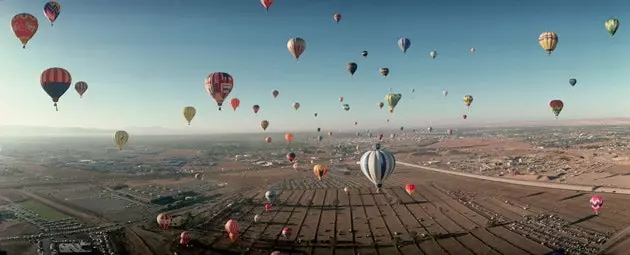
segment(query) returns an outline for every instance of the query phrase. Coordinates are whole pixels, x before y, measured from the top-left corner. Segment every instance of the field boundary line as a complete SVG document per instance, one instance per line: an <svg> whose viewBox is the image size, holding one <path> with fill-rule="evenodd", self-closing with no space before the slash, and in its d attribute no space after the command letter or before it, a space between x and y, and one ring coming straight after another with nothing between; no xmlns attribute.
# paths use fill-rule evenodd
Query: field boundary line
<svg viewBox="0 0 630 255"><path fill-rule="evenodd" d="M531 181L517 180L497 177L485 176L474 174L458 172L429 167L398 161L396 162L398 164L410 167L418 168L424 170L446 174L479 179L489 181L513 184L520 185L555 189L579 191L624 194L630 194L630 189L624 188L616 188L596 186L585 185L567 184L551 183Z"/></svg>

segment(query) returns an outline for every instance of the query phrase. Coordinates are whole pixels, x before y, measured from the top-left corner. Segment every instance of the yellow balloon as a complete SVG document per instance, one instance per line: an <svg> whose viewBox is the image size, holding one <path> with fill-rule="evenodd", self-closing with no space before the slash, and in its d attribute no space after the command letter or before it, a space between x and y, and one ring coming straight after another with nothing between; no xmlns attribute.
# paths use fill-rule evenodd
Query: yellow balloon
<svg viewBox="0 0 630 255"><path fill-rule="evenodd" d="M122 131L117 131L114 136L114 140L117 145L119 150L123 150L122 149L127 142L129 138L129 134L125 131L120 130Z"/></svg>
<svg viewBox="0 0 630 255"><path fill-rule="evenodd" d="M188 123L189 126L190 124L190 123L196 114L196 110L195 108L191 106L184 107L183 114Z"/></svg>

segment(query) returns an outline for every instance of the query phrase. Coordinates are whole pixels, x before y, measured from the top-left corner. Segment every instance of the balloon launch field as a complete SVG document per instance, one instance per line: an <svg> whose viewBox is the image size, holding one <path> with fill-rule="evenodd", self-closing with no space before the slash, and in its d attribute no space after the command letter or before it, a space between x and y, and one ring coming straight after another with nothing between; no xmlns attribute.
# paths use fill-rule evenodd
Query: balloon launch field
<svg viewBox="0 0 630 255"><path fill-rule="evenodd" d="M623 254L621 250L626 244L614 244L615 233L630 222L629 212L630 197L612 194L606 196L606 207L596 217L588 204L591 194L580 192L527 187L469 179L438 173L432 173L399 165L398 174L390 179L380 194L359 175L348 176L331 171L321 182L304 182L307 173L297 174L272 185L278 192L278 199L270 211L265 211L264 190L243 194L243 199L223 211L206 224L207 229L192 234L200 237L193 247L181 247L174 238L169 249L184 254L203 254L202 249L224 254L265 254L277 250L299 254L544 254L558 248L559 244L571 254L595 254L602 248L613 246L608 254ZM228 219L238 220L240 227L240 240L234 243L228 239L223 226ZM417 189L410 195L402 188L413 179ZM291 236L281 236L282 228L291 228ZM260 215L258 222L253 222L256 214ZM347 195L344 191L344 187L350 187Z"/></svg>

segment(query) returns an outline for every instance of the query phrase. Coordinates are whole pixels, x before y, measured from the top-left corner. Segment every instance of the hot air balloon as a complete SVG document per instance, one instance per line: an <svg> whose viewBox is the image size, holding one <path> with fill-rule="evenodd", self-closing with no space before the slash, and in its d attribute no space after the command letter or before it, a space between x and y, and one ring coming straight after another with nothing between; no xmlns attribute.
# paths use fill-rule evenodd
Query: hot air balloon
<svg viewBox="0 0 630 255"><path fill-rule="evenodd" d="M333 136L333 132L329 131L328 134L329 137L332 137Z"/></svg>
<svg viewBox="0 0 630 255"><path fill-rule="evenodd" d="M298 60L305 50L306 46L306 43L304 39L297 37L289 39L289 40L287 44L287 47L289 51L294 57L297 61Z"/></svg>
<svg viewBox="0 0 630 255"><path fill-rule="evenodd" d="M400 131L403 131L404 130L404 126L401 126L400 129Z"/></svg>
<svg viewBox="0 0 630 255"><path fill-rule="evenodd" d="M272 138L270 137L266 137L265 140L266 143L271 143L272 142Z"/></svg>
<svg viewBox="0 0 630 255"><path fill-rule="evenodd" d="M409 39L405 37L401 37L400 39L399 37L398 44L399 48L404 52L402 53L406 53L406 51L410 48L411 44L410 40Z"/></svg>
<svg viewBox="0 0 630 255"><path fill-rule="evenodd" d="M264 130L262 131L266 131L266 130L268 127L270 123L268 123L270 122L266 120L262 120L260 123L261 127Z"/></svg>
<svg viewBox="0 0 630 255"><path fill-rule="evenodd" d="M292 229L287 227L286 227L282 229L281 233L284 238L288 238L290 237L292 233Z"/></svg>
<svg viewBox="0 0 630 255"><path fill-rule="evenodd" d="M390 93L385 96L385 100L388 104L390 113L393 113L396 106L398 104L402 97L402 94L396 94Z"/></svg>
<svg viewBox="0 0 630 255"><path fill-rule="evenodd" d="M556 118L557 119L564 106L563 102L560 100L554 100L550 101L549 105Z"/></svg>
<svg viewBox="0 0 630 255"><path fill-rule="evenodd" d="M610 18L605 21L605 27L608 33L610 34L611 38L613 38L615 34L618 29L619 25L619 20L614 18Z"/></svg>
<svg viewBox="0 0 630 255"><path fill-rule="evenodd" d="M279 251L275 251L270 254L271 255L286 255L288 254Z"/></svg>
<svg viewBox="0 0 630 255"><path fill-rule="evenodd" d="M571 86L575 86L577 82L577 80L573 78L571 79L569 79L569 83Z"/></svg>
<svg viewBox="0 0 630 255"><path fill-rule="evenodd" d="M603 205L603 198L599 196L593 196L589 201L590 204L596 215L598 215L599 210L600 210Z"/></svg>
<svg viewBox="0 0 630 255"><path fill-rule="evenodd" d="M299 102L294 102L292 106L295 110L298 110L300 107L301 106Z"/></svg>
<svg viewBox="0 0 630 255"><path fill-rule="evenodd" d="M260 215L256 214L254 217L254 221L256 224L259 220L260 218Z"/></svg>
<svg viewBox="0 0 630 255"><path fill-rule="evenodd" d="M167 214L163 213L161 213L157 215L157 222L161 229L164 230L168 229L170 227L172 220L171 216Z"/></svg>
<svg viewBox="0 0 630 255"><path fill-rule="evenodd" d="M415 185L413 184L407 184L405 187L406 192L410 195L415 191Z"/></svg>
<svg viewBox="0 0 630 255"><path fill-rule="evenodd" d="M183 114L185 118L188 123L189 127L191 122L192 121L196 114L196 110L194 107L190 106L185 106L183 110Z"/></svg>
<svg viewBox="0 0 630 255"><path fill-rule="evenodd" d="M240 106L240 100L237 98L232 98L230 101L230 103L234 111Z"/></svg>
<svg viewBox="0 0 630 255"><path fill-rule="evenodd" d="M222 106L225 99L231 92L234 86L234 81L232 76L227 73L221 72L216 72L209 74L205 81L205 86L206 90L213 98L216 102L220 111Z"/></svg>
<svg viewBox="0 0 630 255"><path fill-rule="evenodd" d="M358 123L356 120L354 123L354 126L358 125ZM360 136L360 133L357 132L357 136Z"/></svg>
<svg viewBox="0 0 630 255"><path fill-rule="evenodd" d="M60 14L60 13L62 9L60 4L54 1L48 1L44 6L43 11L45 15L49 20L51 24L52 27L54 25L53 24Z"/></svg>
<svg viewBox="0 0 630 255"><path fill-rule="evenodd" d="M78 81L80 82L75 83L75 89L80 96L81 99L83 95L87 90L88 89L88 85L87 83L83 81Z"/></svg>
<svg viewBox="0 0 630 255"><path fill-rule="evenodd" d="M437 56L437 52L435 51L431 51L430 54L430 55L434 60Z"/></svg>
<svg viewBox="0 0 630 255"><path fill-rule="evenodd" d="M296 162L292 164L292 168L297 171L299 170L299 164Z"/></svg>
<svg viewBox="0 0 630 255"><path fill-rule="evenodd" d="M314 113L314 117L317 117L318 115L318 113Z"/></svg>
<svg viewBox="0 0 630 255"><path fill-rule="evenodd" d="M389 69L387 68L380 68L379 71L382 76L387 77L389 73Z"/></svg>
<svg viewBox="0 0 630 255"><path fill-rule="evenodd" d="M252 108L253 112L256 114L259 112L260 108L260 106L258 105L253 105Z"/></svg>
<svg viewBox="0 0 630 255"><path fill-rule="evenodd" d="M448 94L448 91L446 90L445 91L444 89L443 94L445 98Z"/></svg>
<svg viewBox="0 0 630 255"><path fill-rule="evenodd" d="M328 170L328 166L327 166L323 164L318 164L314 166L313 171L318 180L322 180L322 179L326 174Z"/></svg>
<svg viewBox="0 0 630 255"><path fill-rule="evenodd" d="M538 39L540 45L547 53L549 55L554 51L557 45L558 41L558 37L556 33L554 32L545 32L541 33Z"/></svg>
<svg viewBox="0 0 630 255"><path fill-rule="evenodd" d="M467 119L467 115L465 114L463 114L462 117L464 120Z"/></svg>
<svg viewBox="0 0 630 255"><path fill-rule="evenodd" d="M336 12L333 16L334 21L338 23L341 19L342 18L341 14L337 13Z"/></svg>
<svg viewBox="0 0 630 255"><path fill-rule="evenodd" d="M285 140L289 143L291 143L293 141L294 137L295 136L291 133L286 133L285 136Z"/></svg>
<svg viewBox="0 0 630 255"><path fill-rule="evenodd" d="M114 136L114 141L118 147L119 150L121 150L128 141L129 137L129 134L125 131L119 130L121 131L117 131Z"/></svg>
<svg viewBox="0 0 630 255"><path fill-rule="evenodd" d="M382 102L378 102L377 105L379 108L380 109L382 109L384 105L384 103Z"/></svg>
<svg viewBox="0 0 630 255"><path fill-rule="evenodd" d="M272 204L268 203L266 204L265 205L265 211L270 211L272 206L270 205Z"/></svg>
<svg viewBox="0 0 630 255"><path fill-rule="evenodd" d="M237 239L238 240L239 229L239 225L237 221L233 219L231 219L226 222L225 227L226 232L228 232L230 240L234 243Z"/></svg>
<svg viewBox="0 0 630 255"><path fill-rule="evenodd" d="M471 105L473 101L473 97L470 95L466 95L465 97L464 95L463 101L465 105L465 106L469 108Z"/></svg>
<svg viewBox="0 0 630 255"><path fill-rule="evenodd" d="M396 139L396 134L390 134L390 138L394 139L395 137Z"/></svg>
<svg viewBox="0 0 630 255"><path fill-rule="evenodd" d="M60 98L69 88L72 82L72 78L69 72L62 68L56 67L52 67L54 68L49 68L43 71L40 77L40 83L45 92L52 98L55 107L58 112L57 104Z"/></svg>
<svg viewBox="0 0 630 255"><path fill-rule="evenodd" d="M383 134L379 134L377 137L377 138L380 142L383 138L384 137Z"/></svg>
<svg viewBox="0 0 630 255"><path fill-rule="evenodd" d="M392 174L396 166L396 162L394 154L385 150L381 150L380 144L377 143L374 149L363 154L360 161L361 165L361 169L363 173L376 187L379 193L383 182Z"/></svg>
<svg viewBox="0 0 630 255"><path fill-rule="evenodd" d="M364 57L367 57L368 56L368 52L366 51L362 51L361 55Z"/></svg>
<svg viewBox="0 0 630 255"><path fill-rule="evenodd" d="M474 48L470 48L471 55L472 54L474 54L476 50L476 48L472 47Z"/></svg>
<svg viewBox="0 0 630 255"><path fill-rule="evenodd" d="M321 128L317 128L317 132L321 132Z"/></svg>
<svg viewBox="0 0 630 255"><path fill-rule="evenodd" d="M25 13L19 13L14 16L11 21L11 26L14 33L17 38L22 42L23 48L25 48L27 43L31 40L36 33L38 29L38 21L36 17L31 14Z"/></svg>
<svg viewBox="0 0 630 255"><path fill-rule="evenodd" d="M277 194L275 190L268 190L265 194L265 198L270 202L268 203L273 204L277 198Z"/></svg>
<svg viewBox="0 0 630 255"><path fill-rule="evenodd" d="M349 187L345 187L344 190L345 193L348 194L350 190Z"/></svg>
<svg viewBox="0 0 630 255"><path fill-rule="evenodd" d="M452 135L453 134L453 130L449 129L448 128L447 133L448 135Z"/></svg>
<svg viewBox="0 0 630 255"><path fill-rule="evenodd" d="M180 239L179 243L182 245L186 245L190 242L192 238L191 233L187 231L183 231L180 235Z"/></svg>
<svg viewBox="0 0 630 255"><path fill-rule="evenodd" d="M266 10L267 12L269 8L270 8L274 1L272 0L261 0L262 7L263 6Z"/></svg>
<svg viewBox="0 0 630 255"><path fill-rule="evenodd" d="M342 106L345 111L349 111L350 110L350 106L347 104L343 104L343 106Z"/></svg>
<svg viewBox="0 0 630 255"><path fill-rule="evenodd" d="M279 96L279 91L277 90L273 90L272 92L272 96L275 98L277 98L278 94Z"/></svg>
<svg viewBox="0 0 630 255"><path fill-rule="evenodd" d="M358 67L358 65L357 64L353 62L350 62L346 64L347 71L352 75L355 73Z"/></svg>
<svg viewBox="0 0 630 255"><path fill-rule="evenodd" d="M433 130L433 128L432 127L428 127L427 130L430 134Z"/></svg>
<svg viewBox="0 0 630 255"><path fill-rule="evenodd" d="M294 162L296 157L296 154L294 152L291 152L287 153L286 157L290 162Z"/></svg>
<svg viewBox="0 0 630 255"><path fill-rule="evenodd" d="M321 135L317 137L318 142L319 141L322 141L323 139L323 135L322 137Z"/></svg>
<svg viewBox="0 0 630 255"><path fill-rule="evenodd" d="M339 101L340 103L343 102L343 97L339 97Z"/></svg>

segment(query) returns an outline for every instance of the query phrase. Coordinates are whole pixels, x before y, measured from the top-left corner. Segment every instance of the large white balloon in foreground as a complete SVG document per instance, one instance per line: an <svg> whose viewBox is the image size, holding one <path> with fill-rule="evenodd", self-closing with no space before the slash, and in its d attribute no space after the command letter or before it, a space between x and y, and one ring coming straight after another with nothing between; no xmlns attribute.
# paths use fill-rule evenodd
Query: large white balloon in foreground
<svg viewBox="0 0 630 255"><path fill-rule="evenodd" d="M381 144L376 144L373 150L365 152L361 158L360 163L361 169L364 175L374 184L377 189L379 193L382 186L383 181L387 179L393 172L395 170L396 164L395 156L390 151L381 150Z"/></svg>

